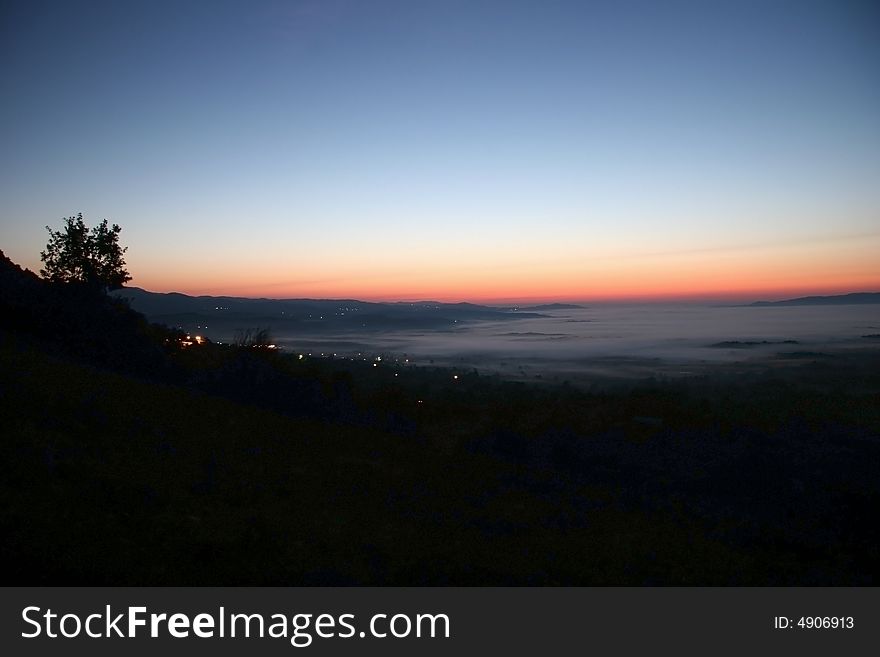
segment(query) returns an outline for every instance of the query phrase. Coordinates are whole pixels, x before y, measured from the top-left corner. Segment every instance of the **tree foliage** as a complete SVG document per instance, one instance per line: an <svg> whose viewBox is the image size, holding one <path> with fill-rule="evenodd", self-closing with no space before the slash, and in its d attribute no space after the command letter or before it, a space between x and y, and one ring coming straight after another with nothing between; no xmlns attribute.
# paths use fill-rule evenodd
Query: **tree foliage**
<svg viewBox="0 0 880 657"><path fill-rule="evenodd" d="M120 288L132 278L126 269L124 257L127 247L120 247L119 236L121 229L117 224L109 225L106 219L91 229L85 223L81 212L75 217L66 217L62 230L56 231L47 226L50 236L46 249L39 254L45 266L40 271L41 276L53 282L86 284L106 291Z"/></svg>
<svg viewBox="0 0 880 657"><path fill-rule="evenodd" d="M235 335L233 340L233 344L240 347L265 349L270 348L270 344L274 348L270 332L268 328L248 328L246 329L239 329L235 331Z"/></svg>

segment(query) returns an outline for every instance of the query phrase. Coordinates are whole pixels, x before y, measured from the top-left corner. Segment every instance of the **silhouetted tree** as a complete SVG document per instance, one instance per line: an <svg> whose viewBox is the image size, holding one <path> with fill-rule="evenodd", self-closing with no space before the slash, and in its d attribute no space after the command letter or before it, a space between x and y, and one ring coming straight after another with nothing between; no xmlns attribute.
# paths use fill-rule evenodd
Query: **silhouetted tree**
<svg viewBox="0 0 880 657"><path fill-rule="evenodd" d="M240 347L265 349L274 347L270 333L268 328L249 328L247 329L239 329L235 331L235 335L232 343Z"/></svg>
<svg viewBox="0 0 880 657"><path fill-rule="evenodd" d="M46 227L50 234L50 239L45 250L40 255L45 267L39 271L42 277L54 282L71 283L83 283L105 291L121 288L131 277L125 267L124 254L127 248L119 245L120 226L116 224L109 226L106 219L90 230L85 224L81 212L76 217L65 218L62 230L54 231L48 226Z"/></svg>

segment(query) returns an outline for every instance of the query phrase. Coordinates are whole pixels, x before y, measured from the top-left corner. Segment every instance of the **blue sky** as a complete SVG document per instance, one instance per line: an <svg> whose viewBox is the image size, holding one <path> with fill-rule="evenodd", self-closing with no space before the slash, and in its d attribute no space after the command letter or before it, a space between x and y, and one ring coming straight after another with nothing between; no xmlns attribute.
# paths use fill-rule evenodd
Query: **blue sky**
<svg viewBox="0 0 880 657"><path fill-rule="evenodd" d="M12 3L3 6L0 53L4 100L0 109L0 227L4 252L33 269L47 237L44 226L76 212L121 223L134 283L153 289L289 296L503 298L637 296L641 280L646 293L697 294L849 288L880 284L880 270L869 254L880 252L880 13L868 2L541 2L296 0L289 2ZM687 283L702 277L705 289Z"/></svg>

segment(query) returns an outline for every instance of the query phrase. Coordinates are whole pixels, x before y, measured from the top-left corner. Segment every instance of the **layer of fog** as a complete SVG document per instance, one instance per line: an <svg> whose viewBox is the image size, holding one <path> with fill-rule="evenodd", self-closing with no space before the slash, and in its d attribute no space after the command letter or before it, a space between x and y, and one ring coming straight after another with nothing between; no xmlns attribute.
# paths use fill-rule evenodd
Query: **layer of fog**
<svg viewBox="0 0 880 657"><path fill-rule="evenodd" d="M615 373L650 374L653 369L669 369L687 375L691 366L751 361L772 356L815 355L819 352L863 347L877 340L864 337L880 334L880 306L794 307L715 307L692 305L651 305L609 306L547 312L545 317L516 320L467 322L446 330L394 331L379 333L327 333L276 335L276 341L289 350L353 356L409 357L412 361L480 367L502 371L513 369L559 373L597 371L612 367Z"/></svg>

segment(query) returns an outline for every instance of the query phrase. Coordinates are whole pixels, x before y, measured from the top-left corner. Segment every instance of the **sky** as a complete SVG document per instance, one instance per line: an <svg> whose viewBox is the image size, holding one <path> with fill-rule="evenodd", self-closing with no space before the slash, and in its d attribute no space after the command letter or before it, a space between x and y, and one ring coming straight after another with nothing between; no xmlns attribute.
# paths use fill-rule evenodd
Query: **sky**
<svg viewBox="0 0 880 657"><path fill-rule="evenodd" d="M781 298L806 294L880 290L880 5L874 1L642 2L427 0L312 0L225 2L32 2L3 4L0 10L0 249L20 265L39 270L39 253L64 217L83 212L87 223L118 222L133 285L156 291L245 296L475 301Z"/></svg>

